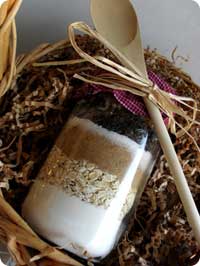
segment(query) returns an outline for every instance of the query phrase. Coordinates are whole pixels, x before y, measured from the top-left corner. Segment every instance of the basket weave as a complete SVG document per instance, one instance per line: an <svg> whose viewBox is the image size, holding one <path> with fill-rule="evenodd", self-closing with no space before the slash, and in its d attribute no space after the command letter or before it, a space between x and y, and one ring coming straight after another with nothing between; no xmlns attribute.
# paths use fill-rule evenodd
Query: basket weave
<svg viewBox="0 0 200 266"><path fill-rule="evenodd" d="M1 5L0 10L0 64L0 97L2 97L6 92L9 88L12 81L15 70L16 45L17 42L16 31L15 17L19 9L22 2L22 0L7 0Z"/></svg>
<svg viewBox="0 0 200 266"><path fill-rule="evenodd" d="M1 192L0 201L0 241L5 244L6 244L11 255L18 265L44 266L51 265L80 265L80 263L72 259L67 255L59 250L51 246L39 238L20 216L6 201ZM11 88L14 88L17 78L26 66L32 63L54 51L63 47L70 46L69 42L65 40L56 43L52 45L47 44L43 44L28 54L21 56L15 61L16 51L16 30L14 18L22 1L18 0L15 1L11 0L11 9L10 9L7 17L0 28L0 53L4 49L5 57L0 56L1 60L0 85L0 98ZM187 83L193 84L194 88L195 86L190 79L179 70L172 70ZM36 250L38 255L33 257L30 248ZM160 56L164 62L168 62L166 59ZM165 160L163 157L162 161L164 164ZM127 264L119 264L123 266ZM0 24L1 26L1 19Z"/></svg>

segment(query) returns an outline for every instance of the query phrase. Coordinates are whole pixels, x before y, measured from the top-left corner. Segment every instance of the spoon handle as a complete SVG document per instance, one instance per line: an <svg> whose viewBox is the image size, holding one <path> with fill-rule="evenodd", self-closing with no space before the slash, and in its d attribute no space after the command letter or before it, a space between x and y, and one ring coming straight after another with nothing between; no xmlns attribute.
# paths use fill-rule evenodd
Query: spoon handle
<svg viewBox="0 0 200 266"><path fill-rule="evenodd" d="M200 219L198 211L193 198L186 179L182 168L177 156L175 149L172 143L166 127L163 120L160 112L155 105L146 99L145 102L147 108L155 127L156 132L160 142L162 149L167 160L171 173L174 178L174 180L178 192L186 213L188 221L193 230L194 236L200 246Z"/></svg>
<svg viewBox="0 0 200 266"><path fill-rule="evenodd" d="M137 67L137 72L140 76L148 78L144 58L139 26L135 10L130 0L119 1L113 0L91 0L91 14L95 25L100 34L112 44L112 45L120 51L118 58L124 66L135 71L133 65ZM174 179L177 189L185 210L189 222L193 230L195 236L200 246L200 219L198 211L188 185L180 163L172 143L170 137L159 110L156 106L147 99L145 102L149 113L154 124L157 135L166 158L172 175ZM134 31L138 33L132 36L132 42L130 42L130 37ZM120 56L121 52L127 59L127 60ZM118 29L122 29L119 33ZM117 28L117 31L113 30Z"/></svg>

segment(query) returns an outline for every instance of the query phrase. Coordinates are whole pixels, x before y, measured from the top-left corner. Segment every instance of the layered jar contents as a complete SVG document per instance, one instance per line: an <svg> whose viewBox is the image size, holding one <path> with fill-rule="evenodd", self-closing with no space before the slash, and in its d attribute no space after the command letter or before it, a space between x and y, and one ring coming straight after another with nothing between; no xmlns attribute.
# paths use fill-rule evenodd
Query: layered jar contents
<svg viewBox="0 0 200 266"><path fill-rule="evenodd" d="M37 233L59 246L81 257L97 260L104 258L110 253L124 231L126 218L134 210L155 162L159 149L157 138L144 119L133 114L126 110L108 93L96 94L78 103L58 138L30 191L23 205L23 216Z"/></svg>

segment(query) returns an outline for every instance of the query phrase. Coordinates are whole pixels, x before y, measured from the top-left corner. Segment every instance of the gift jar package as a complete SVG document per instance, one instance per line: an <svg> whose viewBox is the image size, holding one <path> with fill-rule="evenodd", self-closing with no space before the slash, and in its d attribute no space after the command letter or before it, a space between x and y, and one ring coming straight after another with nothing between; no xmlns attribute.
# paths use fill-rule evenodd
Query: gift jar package
<svg viewBox="0 0 200 266"><path fill-rule="evenodd" d="M0 0L0 258L6 265L43 266L95 266L99 265L112 266L148 265L155 266L193 266L198 263L200 256L200 222L199 215L200 181L199 176L200 170L199 114L200 104L199 73L200 9L195 0L170 0L166 1L152 0L57 0L30 1L16 0Z"/></svg>
<svg viewBox="0 0 200 266"><path fill-rule="evenodd" d="M88 97L78 102L51 151L28 195L23 206L23 215L27 222L42 236L67 250L80 256L97 260L103 258L109 254L127 227L130 214L134 212L137 203L155 163L159 150L158 140L153 131L148 124L148 120L133 114L120 105L113 96L108 93L100 93Z"/></svg>

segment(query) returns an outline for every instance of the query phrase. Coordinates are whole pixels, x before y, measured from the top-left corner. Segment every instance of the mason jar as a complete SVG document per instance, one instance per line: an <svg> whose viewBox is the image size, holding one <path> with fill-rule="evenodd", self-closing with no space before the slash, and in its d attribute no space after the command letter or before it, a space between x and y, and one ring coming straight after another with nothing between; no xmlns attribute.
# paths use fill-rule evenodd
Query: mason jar
<svg viewBox="0 0 200 266"><path fill-rule="evenodd" d="M128 219L135 210L146 183L154 166L159 150L158 140L147 118L140 117L130 112L117 102L112 94L105 92L89 96L77 103L62 131L39 173L23 205L22 212L25 219L38 234L62 248L83 258L89 258L95 261L99 261L107 256L113 249L128 226Z"/></svg>

